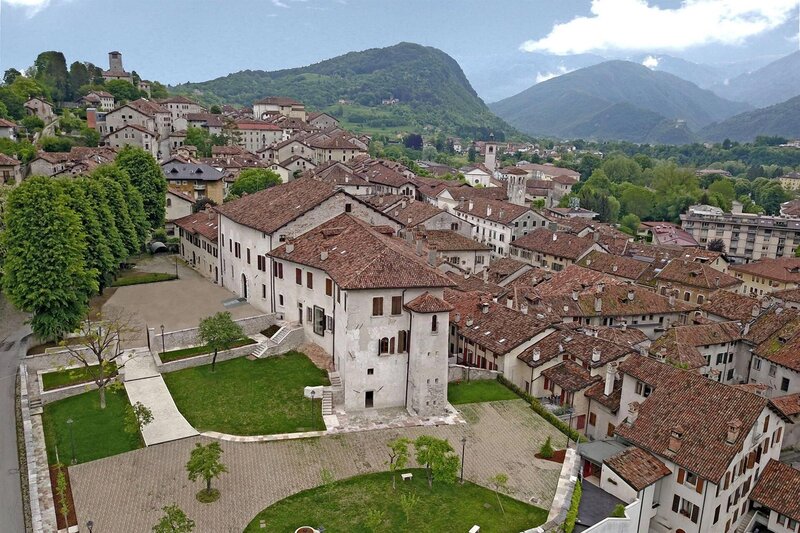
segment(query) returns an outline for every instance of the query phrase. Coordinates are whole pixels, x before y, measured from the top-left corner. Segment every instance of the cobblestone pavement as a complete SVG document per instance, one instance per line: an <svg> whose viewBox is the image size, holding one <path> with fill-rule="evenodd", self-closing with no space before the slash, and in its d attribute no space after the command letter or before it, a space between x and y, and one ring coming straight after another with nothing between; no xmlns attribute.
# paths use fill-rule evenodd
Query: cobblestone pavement
<svg viewBox="0 0 800 533"><path fill-rule="evenodd" d="M184 466L195 443L211 441L204 437L195 437L146 448L69 468L79 524L93 519L95 532L149 532L161 515L161 507L176 502L196 523L198 532L239 532L264 508L296 492L321 484L320 470L327 469L338 479L371 472L386 470L386 442L399 434L413 438L423 433L447 438L460 454L460 437L467 435L465 474L466 479L485 485L488 478L500 472L508 473L512 496L548 508L555 492L561 465L533 457L548 434L557 446L565 437L537 415L521 400L458 406L468 424L449 426L380 430L300 440L257 443L223 442L223 460L229 471L214 483L221 491L221 499L213 504L200 504L194 496L202 484L188 482Z"/></svg>

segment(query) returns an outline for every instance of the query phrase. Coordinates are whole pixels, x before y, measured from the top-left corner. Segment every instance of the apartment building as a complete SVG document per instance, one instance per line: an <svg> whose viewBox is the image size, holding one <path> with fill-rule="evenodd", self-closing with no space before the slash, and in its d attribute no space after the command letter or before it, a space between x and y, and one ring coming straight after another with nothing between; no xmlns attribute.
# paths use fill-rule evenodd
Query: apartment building
<svg viewBox="0 0 800 533"><path fill-rule="evenodd" d="M181 257L193 268L205 277L215 283L219 283L218 248L218 214L209 209L174 220L174 225L179 229Z"/></svg>
<svg viewBox="0 0 800 533"><path fill-rule="evenodd" d="M509 247L512 242L534 230L536 219L533 212L528 207L516 205L505 201L482 198L472 198L467 201L459 203L453 210L456 216L474 225L473 238L482 243L486 244L492 248L492 258L498 258L506 257L509 253Z"/></svg>
<svg viewBox="0 0 800 533"><path fill-rule="evenodd" d="M591 236L583 237L567 233L551 231L545 228L538 228L514 241L510 248L511 257L541 268L560 271L578 261L591 252L606 252L605 248Z"/></svg>
<svg viewBox="0 0 800 533"><path fill-rule="evenodd" d="M774 259L764 259L751 263L731 266L730 271L741 283L738 292L753 297L759 297L779 291L791 290L800 287L800 258L789 257Z"/></svg>

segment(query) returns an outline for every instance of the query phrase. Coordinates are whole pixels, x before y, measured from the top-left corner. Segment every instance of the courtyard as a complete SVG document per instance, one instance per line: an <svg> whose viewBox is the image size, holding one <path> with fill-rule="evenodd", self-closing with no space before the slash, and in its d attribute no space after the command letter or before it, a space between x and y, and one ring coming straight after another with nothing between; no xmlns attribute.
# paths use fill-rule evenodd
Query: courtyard
<svg viewBox="0 0 800 533"><path fill-rule="evenodd" d="M460 454L461 437L466 436L465 479L486 486L489 479L499 473L507 473L512 498L546 509L550 507L562 465L534 457L548 435L556 447L563 447L567 438L533 412L522 399L460 405L459 409L467 424L368 431L307 439L252 443L222 442L222 460L229 470L213 485L221 491L221 499L213 504L201 504L194 499L200 484L188 482L184 466L195 443L213 441L201 436L174 441L71 467L70 472L79 524L91 519L98 531L146 532L159 519L162 506L177 503L197 524L197 531L240 532L263 510L288 496L321 485L325 470L336 480L385 471L388 458L386 442L398 436L413 438L425 434L448 439Z"/></svg>

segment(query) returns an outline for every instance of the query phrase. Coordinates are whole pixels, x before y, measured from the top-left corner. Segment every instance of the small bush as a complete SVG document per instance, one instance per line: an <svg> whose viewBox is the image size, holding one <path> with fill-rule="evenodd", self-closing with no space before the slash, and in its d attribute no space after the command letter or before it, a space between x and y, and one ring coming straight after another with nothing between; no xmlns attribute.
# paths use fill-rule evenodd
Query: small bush
<svg viewBox="0 0 800 533"><path fill-rule="evenodd" d="M610 515L609 516L613 518L624 518L625 516L625 506L622 504L617 504Z"/></svg>
<svg viewBox="0 0 800 533"><path fill-rule="evenodd" d="M580 503L582 491L581 481L577 481L575 485L569 509L567 513L563 529L564 533L571 533L573 532L578 515L578 508Z"/></svg>
<svg viewBox="0 0 800 533"><path fill-rule="evenodd" d="M554 450L551 443L551 438L552 437L548 436L545 441L540 448L539 454L541 458L548 459L552 458L554 454Z"/></svg>

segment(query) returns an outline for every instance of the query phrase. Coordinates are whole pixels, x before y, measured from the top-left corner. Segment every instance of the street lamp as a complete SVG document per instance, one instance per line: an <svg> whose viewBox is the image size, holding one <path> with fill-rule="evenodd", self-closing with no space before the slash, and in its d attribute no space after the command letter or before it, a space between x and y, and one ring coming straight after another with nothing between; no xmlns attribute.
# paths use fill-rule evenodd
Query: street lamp
<svg viewBox="0 0 800 533"><path fill-rule="evenodd" d="M463 436L461 440L462 446L461 468L460 483L463 484L464 480L464 466L465 448L467 440L467 436Z"/></svg>
<svg viewBox="0 0 800 533"><path fill-rule="evenodd" d="M313 403L315 396L315 390L312 389L310 392L311 402L311 426L313 429L314 425L314 403Z"/></svg>
<svg viewBox="0 0 800 533"><path fill-rule="evenodd" d="M163 324L160 327L161 331L162 349L162 356L165 352L165 343L164 334L165 328Z"/></svg>
<svg viewBox="0 0 800 533"><path fill-rule="evenodd" d="M70 434L71 445L72 457L71 464L75 465L76 463L75 448L73 428L72 428L74 420L70 418L65 421L68 426Z"/></svg>
<svg viewBox="0 0 800 533"><path fill-rule="evenodd" d="M178 268L178 258L176 254L175 259L175 271L176 279L179 279Z"/></svg>
<svg viewBox="0 0 800 533"><path fill-rule="evenodd" d="M94 524L92 520L88 520L90 521L87 521L86 526L89 532L90 533L92 533L93 528Z"/></svg>

